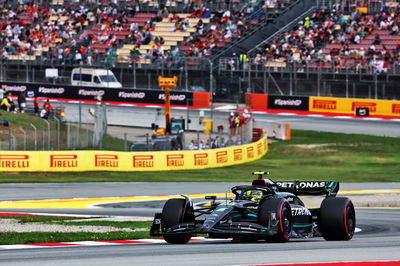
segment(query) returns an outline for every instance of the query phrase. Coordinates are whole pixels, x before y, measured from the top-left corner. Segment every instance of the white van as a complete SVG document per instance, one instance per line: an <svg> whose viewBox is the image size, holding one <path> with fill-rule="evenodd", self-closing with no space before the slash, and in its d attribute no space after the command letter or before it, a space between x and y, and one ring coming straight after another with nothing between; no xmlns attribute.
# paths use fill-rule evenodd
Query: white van
<svg viewBox="0 0 400 266"><path fill-rule="evenodd" d="M73 68L71 76L71 84L74 86L83 86L96 87L121 88L122 84L117 80L115 76L111 70L102 69L82 68Z"/></svg>

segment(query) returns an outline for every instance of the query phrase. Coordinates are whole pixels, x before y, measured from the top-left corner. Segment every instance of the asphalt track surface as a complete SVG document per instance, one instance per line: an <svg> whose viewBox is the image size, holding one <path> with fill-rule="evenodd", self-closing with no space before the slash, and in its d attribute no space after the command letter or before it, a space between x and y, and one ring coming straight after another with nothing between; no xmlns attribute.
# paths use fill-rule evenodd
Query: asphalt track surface
<svg viewBox="0 0 400 266"><path fill-rule="evenodd" d="M294 239L285 244L249 243L238 243L227 240L212 242L195 242L184 245L154 244L87 247L42 248L0 251L0 265L100 265L233 265L299 263L350 261L400 260L400 209L357 209L357 225L362 231L356 234L352 240L343 242L326 241L321 238L301 240ZM222 183L117 183L86 183L82 184L0 184L1 201L90 197L109 197L195 193L206 193L226 192L234 184ZM327 118L281 115L255 114L256 119L275 120L291 123L292 128L321 131L400 137L400 123L396 121L382 121L336 118ZM158 205L153 208L145 205L137 208L112 208L76 210L72 209L18 209L19 212L75 213L83 214L136 216L150 216L159 210ZM364 183L366 184L343 184L341 189L400 189L400 183L384 184ZM220 112L215 115L226 116L226 113ZM9 211L13 209L3 209L0 211Z"/></svg>
<svg viewBox="0 0 400 266"><path fill-rule="evenodd" d="M354 134L364 134L380 136L396 137L400 137L400 122L387 120L370 120L354 119L346 117L341 118L319 117L300 116L284 115L255 115L256 119L265 120L276 120L290 123L292 129L309 130L327 132Z"/></svg>
<svg viewBox="0 0 400 266"><path fill-rule="evenodd" d="M157 183L149 182L113 182L91 183L22 183L0 184L0 201L21 200L48 199L94 197L112 197L135 196L162 195L205 193L219 193L230 192L230 188L236 185L249 184L254 177L249 174L248 177L249 182L245 183L201 182L161 182ZM400 189L400 183L340 183L340 190L361 190L384 189Z"/></svg>
<svg viewBox="0 0 400 266"><path fill-rule="evenodd" d="M154 244L83 247L41 248L17 250L6 250L0 251L0 265L145 265L233 265L258 264L300 263L346 261L400 260L400 209L357 209L357 227L362 230L351 241L339 242L335 241L331 242L318 238L302 240L294 239L287 243L281 244L272 244L263 242L253 243L240 243L224 240L213 242L195 242L184 245ZM212 193L224 191L233 184L228 183L87 183L85 184L4 184L0 186L0 192L3 200L20 200L80 197L84 195L92 197L134 196L191 193ZM150 216L159 209L159 205L152 206L148 204L137 208L114 208L75 210L71 209L35 210L44 212L94 214L136 216ZM400 189L400 183L368 183L358 184L344 183L341 190L364 189ZM18 209L18 211L35 211L31 209L24 210Z"/></svg>
<svg viewBox="0 0 400 266"><path fill-rule="evenodd" d="M227 240L212 242L195 242L184 245L153 244L86 247L70 247L43 249L5 250L0 252L0 265L11 265L15 266L30 265L56 265L60 266L67 265L236 265L259 264L300 263L346 261L365 261L400 260L400 226L398 222L400 215L400 210L357 209L358 227L364 230L349 241L326 241L321 238L299 240L295 239L283 244L272 244L263 242L251 243L238 243Z"/></svg>
<svg viewBox="0 0 400 266"><path fill-rule="evenodd" d="M198 182L166 183L128 182L124 183L70 183L66 184L60 183L28 184L0 184L0 200L5 201L54 199L95 198L146 196L171 195L211 193L221 193L230 192L230 188L236 185L245 184L249 183L218 183ZM6 208L0 210L4 212L10 211L29 212L64 213L71 214L105 215L128 216L146 216L150 217L163 206L157 203L138 204L134 207L122 204L116 204L112 207L102 208L82 209L64 208L62 202L59 207L53 203L54 208L47 207L45 210L30 207L25 209L21 208L16 209ZM359 190L400 189L400 183L340 183L340 190Z"/></svg>
<svg viewBox="0 0 400 266"><path fill-rule="evenodd" d="M296 115L288 113L283 110L280 114L257 113L253 114L256 120L288 122L292 129L312 130L316 131L355 134L363 134L394 137L400 137L400 123L399 119L395 120L376 120L369 118L365 119L353 118L349 116L324 117L301 115ZM124 121L125 125L129 126L129 117L134 117L141 112L147 112L151 108L155 108L159 109L161 107L132 107L112 105L108 105L108 121L120 121L118 118L122 116L127 117ZM174 116L181 116L185 117L189 116L192 121L198 121L199 117L199 110L185 110L181 108L172 108L172 112ZM66 118L78 121L79 113L78 104L74 103L62 103L66 108ZM213 118L227 119L230 111L220 111L213 111ZM208 109L204 109L205 117L211 117L210 113ZM84 116L90 116L85 112L80 113ZM89 108L91 104L84 107Z"/></svg>

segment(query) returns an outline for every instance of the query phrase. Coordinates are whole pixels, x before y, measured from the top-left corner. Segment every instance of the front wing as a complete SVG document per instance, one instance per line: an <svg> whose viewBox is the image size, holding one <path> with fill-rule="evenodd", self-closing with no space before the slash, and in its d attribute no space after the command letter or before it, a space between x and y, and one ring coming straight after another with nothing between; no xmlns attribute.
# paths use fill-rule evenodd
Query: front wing
<svg viewBox="0 0 400 266"><path fill-rule="evenodd" d="M208 234L209 237L219 238L242 237L260 237L260 238L273 235L277 233L277 227L275 226L266 227L259 224L243 221L238 221L221 224L219 224L211 228L210 228L203 224L204 221L199 221L187 223L181 223L173 227L162 230L161 221L161 214L156 214L150 231L150 235L153 236L171 235L186 234L196 235L197 234Z"/></svg>

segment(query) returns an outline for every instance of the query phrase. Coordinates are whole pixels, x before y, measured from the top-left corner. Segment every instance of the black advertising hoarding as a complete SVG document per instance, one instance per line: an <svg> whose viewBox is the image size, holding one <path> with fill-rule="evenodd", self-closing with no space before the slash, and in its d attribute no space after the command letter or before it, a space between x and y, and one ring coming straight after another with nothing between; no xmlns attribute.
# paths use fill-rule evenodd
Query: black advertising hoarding
<svg viewBox="0 0 400 266"><path fill-rule="evenodd" d="M109 88L102 88L86 87L55 84L20 83L6 82L0 82L0 86L7 91L11 92L13 96L18 96L20 92L26 92L27 97L31 98L36 96L39 97L60 99L83 100L95 100L95 97L101 96L103 101L110 102L142 103L159 104L164 104L165 94L160 90L129 89ZM194 102L190 100L193 96L192 92L171 91L171 104L176 105L181 105L186 106L188 102L191 106Z"/></svg>
<svg viewBox="0 0 400 266"><path fill-rule="evenodd" d="M368 117L369 115L369 108L356 108L355 111L355 115L357 116L364 117Z"/></svg>
<svg viewBox="0 0 400 266"><path fill-rule="evenodd" d="M139 103L145 103L164 104L165 100L165 96L163 91L148 90L118 89L108 89L106 96L103 100L106 101L124 102ZM171 91L170 100L171 100L171 104L176 105L187 105L187 101L191 104L192 101L188 101L188 99L192 99L192 92L183 92Z"/></svg>
<svg viewBox="0 0 400 266"><path fill-rule="evenodd" d="M295 110L306 111L310 110L309 109L309 97L299 96L282 96L268 95L268 103L267 108L270 109Z"/></svg>

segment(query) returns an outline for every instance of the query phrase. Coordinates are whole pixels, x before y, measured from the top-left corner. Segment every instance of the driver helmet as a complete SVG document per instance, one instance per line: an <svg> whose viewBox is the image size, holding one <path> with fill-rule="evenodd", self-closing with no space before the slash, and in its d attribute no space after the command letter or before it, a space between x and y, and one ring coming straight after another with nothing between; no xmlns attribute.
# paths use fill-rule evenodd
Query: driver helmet
<svg viewBox="0 0 400 266"><path fill-rule="evenodd" d="M249 190L245 192L243 197L246 201L247 200L255 202L260 202L262 198L263 194L262 191L258 190Z"/></svg>

